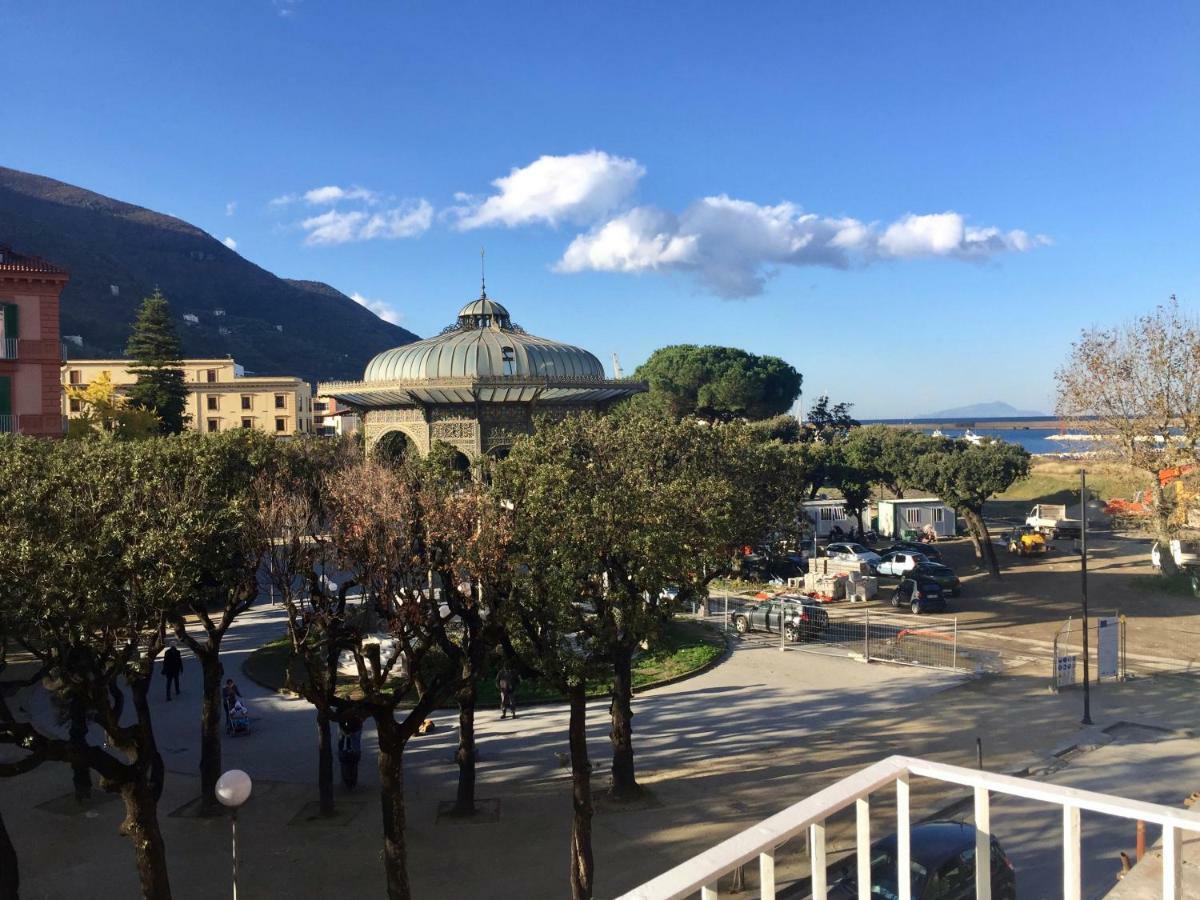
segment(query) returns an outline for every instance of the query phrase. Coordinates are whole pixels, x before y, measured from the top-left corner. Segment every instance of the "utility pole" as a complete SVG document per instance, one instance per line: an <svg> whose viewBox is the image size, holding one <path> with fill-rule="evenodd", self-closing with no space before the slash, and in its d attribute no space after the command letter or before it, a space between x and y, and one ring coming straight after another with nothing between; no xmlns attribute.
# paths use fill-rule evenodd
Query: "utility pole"
<svg viewBox="0 0 1200 900"><path fill-rule="evenodd" d="M1093 724L1090 713L1089 619L1088 614L1087 569L1087 526L1088 522L1087 511L1086 471L1082 466L1080 471L1081 525L1081 577L1083 628L1083 684L1084 710L1081 724L1089 726Z"/></svg>

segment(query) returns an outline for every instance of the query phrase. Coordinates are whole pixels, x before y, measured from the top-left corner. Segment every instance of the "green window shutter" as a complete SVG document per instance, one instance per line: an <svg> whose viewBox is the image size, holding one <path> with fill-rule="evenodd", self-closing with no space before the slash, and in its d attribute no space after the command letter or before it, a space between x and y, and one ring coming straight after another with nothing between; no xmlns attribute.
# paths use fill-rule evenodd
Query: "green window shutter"
<svg viewBox="0 0 1200 900"><path fill-rule="evenodd" d="M12 408L11 399L11 376L0 376L0 415L11 415Z"/></svg>
<svg viewBox="0 0 1200 900"><path fill-rule="evenodd" d="M18 316L19 308L14 304L6 304L3 309L4 329L4 337L10 339L15 339L19 337Z"/></svg>

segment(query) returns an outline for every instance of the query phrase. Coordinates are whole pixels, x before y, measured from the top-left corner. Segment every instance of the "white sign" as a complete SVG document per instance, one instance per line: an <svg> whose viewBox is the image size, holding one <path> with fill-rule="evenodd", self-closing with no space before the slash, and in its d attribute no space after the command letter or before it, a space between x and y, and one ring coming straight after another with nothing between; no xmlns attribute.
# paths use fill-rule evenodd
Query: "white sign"
<svg viewBox="0 0 1200 900"><path fill-rule="evenodd" d="M1059 687L1073 685L1075 682L1075 677L1077 656L1073 655L1056 657L1055 665L1056 683Z"/></svg>
<svg viewBox="0 0 1200 900"><path fill-rule="evenodd" d="M1119 621L1117 617L1103 617L1098 620L1098 677L1117 677L1119 673Z"/></svg>

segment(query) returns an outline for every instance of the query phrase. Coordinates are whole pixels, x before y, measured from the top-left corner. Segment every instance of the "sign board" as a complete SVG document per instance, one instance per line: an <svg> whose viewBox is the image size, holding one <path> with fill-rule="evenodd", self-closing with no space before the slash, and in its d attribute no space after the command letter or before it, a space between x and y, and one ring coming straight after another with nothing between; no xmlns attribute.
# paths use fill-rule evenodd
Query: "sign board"
<svg viewBox="0 0 1200 900"><path fill-rule="evenodd" d="M1055 667L1056 685L1060 687L1072 685L1075 683L1075 677L1077 657L1074 655L1056 656Z"/></svg>
<svg viewBox="0 0 1200 900"><path fill-rule="evenodd" d="M1098 619L1098 678L1117 677L1119 673L1119 621L1117 617L1103 617Z"/></svg>

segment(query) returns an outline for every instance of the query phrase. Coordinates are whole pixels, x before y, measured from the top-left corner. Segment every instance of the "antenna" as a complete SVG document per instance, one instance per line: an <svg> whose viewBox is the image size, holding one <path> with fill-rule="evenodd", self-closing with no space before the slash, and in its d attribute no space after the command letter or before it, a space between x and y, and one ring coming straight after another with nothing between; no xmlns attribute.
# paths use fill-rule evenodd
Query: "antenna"
<svg viewBox="0 0 1200 900"><path fill-rule="evenodd" d="M619 380L623 378L623 372L617 353L613 351L612 358L614 377Z"/></svg>
<svg viewBox="0 0 1200 900"><path fill-rule="evenodd" d="M480 250L481 264L481 299L487 299L486 290L485 265L485 250L482 246Z"/></svg>

